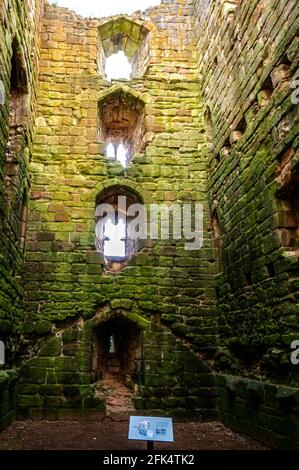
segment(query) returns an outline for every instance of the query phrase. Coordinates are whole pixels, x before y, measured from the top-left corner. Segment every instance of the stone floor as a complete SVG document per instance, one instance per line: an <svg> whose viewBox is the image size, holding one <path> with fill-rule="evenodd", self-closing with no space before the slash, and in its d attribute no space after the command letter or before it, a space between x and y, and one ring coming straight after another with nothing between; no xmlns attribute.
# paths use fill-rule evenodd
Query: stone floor
<svg viewBox="0 0 299 470"><path fill-rule="evenodd" d="M119 422L108 419L97 422L36 422L32 421L22 422L16 422L6 430L0 434L0 450L131 450L146 449L145 443L128 441L128 422ZM235 433L228 429L218 422L201 423L195 422L187 423L174 423L175 443L170 445L160 444L155 445L155 449L173 450L171 449L191 450L266 450L266 448L252 440Z"/></svg>
<svg viewBox="0 0 299 470"><path fill-rule="evenodd" d="M113 373L105 373L104 379L98 382L96 388L96 397L100 399L105 400L106 404L106 416L116 421L128 421L130 415L134 415L135 410L133 404L133 399L134 395L128 388L125 384L118 380L117 376Z"/></svg>

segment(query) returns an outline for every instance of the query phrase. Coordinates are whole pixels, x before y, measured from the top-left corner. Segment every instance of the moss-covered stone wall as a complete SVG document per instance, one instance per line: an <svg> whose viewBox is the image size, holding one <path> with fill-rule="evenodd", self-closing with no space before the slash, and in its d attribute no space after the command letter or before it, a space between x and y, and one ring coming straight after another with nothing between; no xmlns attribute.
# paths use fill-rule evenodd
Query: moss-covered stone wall
<svg viewBox="0 0 299 470"><path fill-rule="evenodd" d="M274 446L298 448L299 425L298 404L299 368L291 363L291 343L299 338L298 309L298 237L290 241L290 232L296 231L296 207L294 201L298 183L296 176L298 165L298 104L295 79L298 74L298 6L296 1L242 1L195 2L197 12L195 25L198 35L199 67L207 109L206 116L211 142L209 181L211 216L217 214L221 236L221 260L216 282L218 304L219 344L216 366L219 376L219 409L221 418L227 424Z"/></svg>
<svg viewBox="0 0 299 470"><path fill-rule="evenodd" d="M24 240L22 234L22 222L25 223L24 196L29 189L28 163L31 157L32 129L35 101L35 87L37 72L40 19L43 2L32 2L15 0L0 2L0 112L0 340L4 342L6 350L6 368L15 367L20 346L20 339L23 329L24 310L22 305L23 299L23 286L21 277L23 261ZM15 396L14 385L16 381L14 372L0 372L0 427L3 422L7 423L13 417L15 405ZM14 120L12 117L14 98L13 93L21 87L21 81L24 86L22 100L22 113L19 107Z"/></svg>
<svg viewBox="0 0 299 470"><path fill-rule="evenodd" d="M126 355L131 357L129 386L135 392L135 409L180 416L215 417L217 412L224 423L276 448L298 448L298 399L299 367L291 363L291 342L299 339L298 312L298 10L295 0L216 0L162 0L161 5L143 12L103 19L85 19L70 11L41 1L0 1L1 72L0 83L0 261L0 339L6 343L7 364L0 373L0 428L18 416L23 418L46 419L105 416L106 402L97 393L96 384L101 375L99 344L108 325L122 325L124 334L134 337ZM130 260L111 270L95 247L95 211L99 198L112 190L130 194L145 204L204 204L204 242L201 250L187 251L183 240L146 240ZM119 102L130 148L130 162L127 168L105 156L107 141L117 131L113 117L115 103ZM104 70L107 56L123 48L134 66L131 80L107 81Z"/></svg>
<svg viewBox="0 0 299 470"><path fill-rule="evenodd" d="M149 324L143 336L143 375L134 383L138 386L136 404L139 409L151 409L180 414L187 409L198 416L215 416L215 387L211 369L217 342L217 329L213 281L215 269L211 230L208 212L206 160L208 155L203 118L203 103L198 83L197 58L193 32L192 1L182 0L178 2L162 2L160 7L132 16L129 23L125 16L111 22L118 28L126 28L135 21L138 35L141 23L149 32L146 74L130 81L107 82L98 66L105 47L99 47L98 27L103 28L103 21L84 19L65 9L47 4L43 24L37 106L36 132L31 165L32 183L26 250L26 314L25 331L28 353L23 358L25 362L19 390L19 407L23 415L60 415L63 409L95 407L92 368L92 339L85 326L108 311L107 320L119 314ZM151 203L163 204L201 202L205 206L204 229L204 247L199 251L186 251L183 240L146 241L141 251L117 274L107 271L95 247L95 208L98 194L113 187L132 189L147 205ZM99 102L120 93L144 103L144 133L141 153L135 154L128 168L107 159L99 119ZM61 331L78 323L81 327L74 334L71 348L64 349L64 337ZM70 385L74 394L69 398ZM106 30L111 26L108 18Z"/></svg>

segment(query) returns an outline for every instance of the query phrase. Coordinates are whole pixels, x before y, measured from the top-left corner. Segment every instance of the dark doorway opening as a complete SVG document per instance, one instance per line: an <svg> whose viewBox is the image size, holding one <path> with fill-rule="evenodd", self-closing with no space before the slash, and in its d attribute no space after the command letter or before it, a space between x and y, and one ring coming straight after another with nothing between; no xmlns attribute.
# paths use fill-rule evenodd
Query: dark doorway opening
<svg viewBox="0 0 299 470"><path fill-rule="evenodd" d="M94 335L93 358L93 370L95 381L104 379L106 375L112 375L121 382L127 383L140 383L142 375L142 332L135 323L125 318L115 318L106 322L100 327L95 330Z"/></svg>
<svg viewBox="0 0 299 470"><path fill-rule="evenodd" d="M139 392L139 386L143 381L143 367L142 330L133 322L124 317L118 317L109 320L94 330L93 347L93 369L94 381L96 385L96 397L101 400L105 400L106 415L113 419L127 419L135 410L134 401Z"/></svg>

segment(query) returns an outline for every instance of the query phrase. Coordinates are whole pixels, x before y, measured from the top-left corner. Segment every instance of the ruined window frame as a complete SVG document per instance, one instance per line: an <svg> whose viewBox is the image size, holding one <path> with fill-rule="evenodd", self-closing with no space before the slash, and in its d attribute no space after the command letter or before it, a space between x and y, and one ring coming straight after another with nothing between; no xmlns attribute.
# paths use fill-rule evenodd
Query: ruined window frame
<svg viewBox="0 0 299 470"><path fill-rule="evenodd" d="M95 231L95 245L96 249L103 257L106 270L117 273L127 266L132 258L139 252L142 247L142 239L132 240L129 238L127 229L128 225L132 218L128 213L130 206L135 204L139 204L143 205L143 199L135 190L121 185L117 185L102 191L96 198L96 213L95 219L96 224ZM115 214L116 214L115 220L117 223L118 216L122 209L118 205L118 198L123 196L126 197L126 205L125 214L126 223L125 250L125 257L109 256L105 256L104 248L105 236L104 228L105 224L100 222L110 215L105 211L104 215L100 216L97 213L98 205L106 204L113 208Z"/></svg>
<svg viewBox="0 0 299 470"><path fill-rule="evenodd" d="M147 69L149 63L150 43L150 31L142 21L132 19L127 15L119 15L111 19L106 20L99 24L98 29L98 70L104 79L107 79L105 72L105 67L106 59L119 51L123 51L132 67L131 80L137 78L143 77Z"/></svg>

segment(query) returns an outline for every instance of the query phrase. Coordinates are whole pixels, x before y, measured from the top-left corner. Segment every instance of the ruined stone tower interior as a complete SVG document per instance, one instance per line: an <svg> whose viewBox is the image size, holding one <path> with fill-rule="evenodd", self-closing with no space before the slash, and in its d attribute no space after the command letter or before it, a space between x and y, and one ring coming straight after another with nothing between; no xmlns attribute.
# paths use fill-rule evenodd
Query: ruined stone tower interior
<svg viewBox="0 0 299 470"><path fill-rule="evenodd" d="M88 20L68 9L43 0L0 0L0 340L5 346L5 362L0 368L0 430L17 420L69 420L114 414L111 387L120 387L129 413L168 415L177 419L218 420L228 427L273 448L299 449L299 361L292 361L292 348L299 347L299 156L298 152L299 54L299 13L297 0L162 0L159 5L142 12ZM198 203L203 209L203 240L200 249L186 250L185 239L165 238L129 239L126 225L131 204L181 207ZM119 52L125 56L132 72L124 78L110 78L107 73L108 59ZM116 209L119 240L113 244L108 236L114 223L105 221L98 208L105 204ZM120 208L120 197L128 201Z"/></svg>

